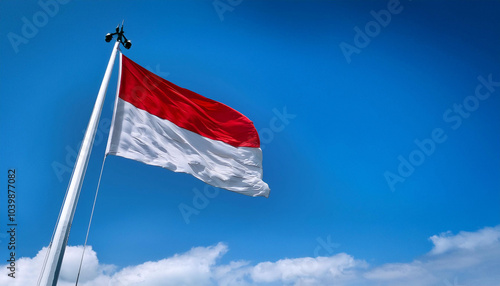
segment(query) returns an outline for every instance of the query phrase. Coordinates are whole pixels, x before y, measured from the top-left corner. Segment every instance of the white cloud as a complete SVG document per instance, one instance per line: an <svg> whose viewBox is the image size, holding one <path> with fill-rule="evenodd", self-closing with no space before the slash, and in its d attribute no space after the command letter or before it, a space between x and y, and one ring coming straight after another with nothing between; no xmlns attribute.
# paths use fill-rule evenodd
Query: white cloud
<svg viewBox="0 0 500 286"><path fill-rule="evenodd" d="M352 257L344 253L342 253L329 257L319 257L313 258L309 257L292 259L283 259L276 262L264 262L257 264L252 270L251 275L253 282L278 282L287 284L304 285L316 285L347 278L351 276L356 268L366 266L365 262L356 260Z"/></svg>
<svg viewBox="0 0 500 286"><path fill-rule="evenodd" d="M227 252L227 245L220 243L215 246L206 247L196 247L185 253L180 255L154 262L147 262L140 265L125 268L113 275L110 280L110 285L146 285L150 286L177 285L209 285L213 274L213 269L217 259Z"/></svg>
<svg viewBox="0 0 500 286"><path fill-rule="evenodd" d="M378 280L387 280L389 281L404 278L415 278L420 277L425 274L426 271L419 262L416 262L411 264L386 264L371 271L366 273L364 276L369 279Z"/></svg>
<svg viewBox="0 0 500 286"><path fill-rule="evenodd" d="M252 285L248 282L247 278L250 272L252 267L249 266L249 262L243 261L233 261L226 265L222 265L217 267L214 271L214 278L218 285L225 286L243 286Z"/></svg>
<svg viewBox="0 0 500 286"><path fill-rule="evenodd" d="M367 272L363 275L368 281L372 281L372 283L368 283L375 285L375 282L384 282L384 285L403 285L407 286L414 285L440 285L439 283L435 284L438 280L433 274L426 269L426 265L418 260L411 263L392 263L383 265Z"/></svg>
<svg viewBox="0 0 500 286"><path fill-rule="evenodd" d="M11 272L6 269L7 265L0 266L2 270L0 274L0 285L24 286L25 285L37 285L37 283L43 262L46 254L47 248L43 247L34 258L28 258L24 257L17 260L16 265L15 279L6 275ZM109 274L115 271L116 267L112 265L108 265L99 263L96 252L89 245L84 257L80 279L80 285L90 285L95 281L99 281L109 276ZM58 285L65 286L73 285L74 286L83 249L83 246L67 246L61 269L59 283Z"/></svg>
<svg viewBox="0 0 500 286"><path fill-rule="evenodd" d="M489 227L484 228L476 232L467 232L463 231L458 234L454 236L449 232L443 233L439 235L434 235L429 239L433 242L434 246L430 254L439 254L444 253L451 250L461 249L468 250L473 250L479 247L484 247L490 245L498 244L500 237L500 226L498 226L493 228Z"/></svg>
<svg viewBox="0 0 500 286"><path fill-rule="evenodd" d="M448 232L430 237L434 245L429 253L410 263L392 264L386 264L375 268L364 274L365 278L371 281L384 281L386 285L455 285L449 281L458 281L459 285L480 285L485 286L492 285L496 286L500 285L500 243L500 225L493 228L487 227L475 232L461 232L455 236Z"/></svg>
<svg viewBox="0 0 500 286"><path fill-rule="evenodd" d="M213 246L193 248L187 252L157 261L150 261L137 265L119 269L115 266L100 263L96 253L90 246L86 252L79 285L84 286L118 286L195 285L247 286L252 285L337 285L356 286L361 285L450 286L467 285L500 286L500 226L484 228L475 232L461 232L455 235L444 233L430 237L434 245L431 251L410 263L390 263L375 267L371 267L364 261L343 253L327 257L284 258L274 262L267 261L258 263L251 263L247 261L233 261L223 265L218 261L228 250L227 244L221 243ZM45 247L33 258L20 258L17 262L16 279L7 276L7 265L0 265L0 285L10 285L14 286L35 285L46 253ZM58 286L74 285L82 250L82 246L71 246L67 248Z"/></svg>

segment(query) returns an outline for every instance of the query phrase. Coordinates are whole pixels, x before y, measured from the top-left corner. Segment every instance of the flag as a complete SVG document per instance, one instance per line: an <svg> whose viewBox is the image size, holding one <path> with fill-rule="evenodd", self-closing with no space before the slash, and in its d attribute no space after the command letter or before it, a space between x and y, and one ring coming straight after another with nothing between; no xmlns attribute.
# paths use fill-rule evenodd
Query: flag
<svg viewBox="0 0 500 286"><path fill-rule="evenodd" d="M150 72L120 53L120 72L114 113L106 153L165 168L175 172L188 173L210 185L251 196L263 196L268 197L270 190L267 184L263 181L262 156L258 134L252 122L239 112L225 105L178 86Z"/></svg>

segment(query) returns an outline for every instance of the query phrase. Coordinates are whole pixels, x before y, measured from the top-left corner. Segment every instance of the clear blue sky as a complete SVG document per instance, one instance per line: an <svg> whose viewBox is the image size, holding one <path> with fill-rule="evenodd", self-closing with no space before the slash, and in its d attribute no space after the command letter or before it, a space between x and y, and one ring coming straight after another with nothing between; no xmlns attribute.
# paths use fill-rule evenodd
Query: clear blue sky
<svg viewBox="0 0 500 286"><path fill-rule="evenodd" d="M498 1L217 1L69 1L45 6L33 1L0 1L0 169L4 190L8 168L17 170L17 257L33 258L43 247L48 245L70 177L74 156L82 139L113 46L103 40L124 19L126 36L133 42L132 49L123 51L129 58L174 83L235 108L253 121L263 142L264 178L271 188L270 198L253 198L222 190L207 202L194 204L196 189L203 192L204 183L192 177L110 155L106 161L89 242L101 263L115 265L115 271L149 261L157 261L187 252L192 248L218 245L228 250L216 260L218 266L244 260L254 267L260 263L319 256L332 257L344 253L360 262L359 285L387 285L376 271L394 263L413 265L419 259L431 259L438 246L430 237L457 238L458 233L474 235L500 224L500 34ZM83 245L108 133L116 87L117 67L116 63L68 245ZM435 274L429 285L474 281L474 272L461 270ZM246 276L248 284L295 284L298 280L259 280L257 276ZM0 194L0 230L6 234L6 190ZM198 210L187 220L178 209L182 203ZM0 234L0 261L7 259L6 237ZM415 140L425 145L422 152ZM319 279L318 284L334 281Z"/></svg>

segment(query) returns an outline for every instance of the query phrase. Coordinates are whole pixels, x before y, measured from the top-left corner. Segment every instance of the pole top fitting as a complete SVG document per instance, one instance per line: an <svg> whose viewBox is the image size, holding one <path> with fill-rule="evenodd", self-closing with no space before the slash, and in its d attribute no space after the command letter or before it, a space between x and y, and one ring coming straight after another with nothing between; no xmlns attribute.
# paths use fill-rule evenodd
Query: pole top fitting
<svg viewBox="0 0 500 286"><path fill-rule="evenodd" d="M106 42L110 42L113 38L114 35L117 35L117 41L121 43L126 49L130 49L131 45L132 45L130 40L129 40L125 37L123 28L124 26L122 21L121 27L121 29L119 24L116 28L116 32L114 33L108 33L106 34L105 39Z"/></svg>

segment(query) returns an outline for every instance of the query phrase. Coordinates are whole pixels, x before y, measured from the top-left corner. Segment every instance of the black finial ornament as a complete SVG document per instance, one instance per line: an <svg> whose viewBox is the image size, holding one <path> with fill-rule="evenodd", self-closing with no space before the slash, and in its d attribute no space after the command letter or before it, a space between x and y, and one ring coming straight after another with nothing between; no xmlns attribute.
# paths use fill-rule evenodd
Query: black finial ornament
<svg viewBox="0 0 500 286"><path fill-rule="evenodd" d="M106 34L105 39L106 42L110 42L113 38L114 35L117 35L117 41L119 41L126 49L130 49L131 45L132 45L130 40L127 39L124 34L123 26L124 26L122 22L121 29L119 24L116 28L116 32L114 33L110 33Z"/></svg>

